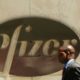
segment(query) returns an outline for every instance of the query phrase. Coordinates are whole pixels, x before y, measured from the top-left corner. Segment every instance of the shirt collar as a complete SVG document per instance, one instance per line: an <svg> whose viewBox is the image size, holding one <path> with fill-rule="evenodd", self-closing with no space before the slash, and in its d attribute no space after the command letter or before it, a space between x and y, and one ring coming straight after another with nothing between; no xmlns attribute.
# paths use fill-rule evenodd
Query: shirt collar
<svg viewBox="0 0 80 80"><path fill-rule="evenodd" d="M64 66L67 70L67 68L70 64L74 62L74 59L70 59L65 65L64 63Z"/></svg>

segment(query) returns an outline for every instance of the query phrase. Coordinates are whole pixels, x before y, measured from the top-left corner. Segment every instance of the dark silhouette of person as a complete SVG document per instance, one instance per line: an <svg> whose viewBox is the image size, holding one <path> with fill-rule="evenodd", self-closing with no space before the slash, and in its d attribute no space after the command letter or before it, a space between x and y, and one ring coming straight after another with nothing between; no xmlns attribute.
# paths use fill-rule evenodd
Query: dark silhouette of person
<svg viewBox="0 0 80 80"><path fill-rule="evenodd" d="M58 55L59 61L64 64L63 72L62 76L62 80L80 80L80 64L75 61L75 56L76 52L74 47L71 45L65 45L67 46L62 46L59 48Z"/></svg>

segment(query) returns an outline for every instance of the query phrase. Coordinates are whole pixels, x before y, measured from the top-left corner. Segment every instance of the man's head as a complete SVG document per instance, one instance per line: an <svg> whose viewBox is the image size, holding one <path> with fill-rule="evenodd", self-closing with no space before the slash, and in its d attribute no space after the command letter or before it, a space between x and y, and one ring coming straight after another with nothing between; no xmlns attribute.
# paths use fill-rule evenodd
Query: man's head
<svg viewBox="0 0 80 80"><path fill-rule="evenodd" d="M62 63L66 63L68 60L76 58L75 57L75 48L71 45L67 45L65 46L61 46L59 49L58 53L59 61Z"/></svg>

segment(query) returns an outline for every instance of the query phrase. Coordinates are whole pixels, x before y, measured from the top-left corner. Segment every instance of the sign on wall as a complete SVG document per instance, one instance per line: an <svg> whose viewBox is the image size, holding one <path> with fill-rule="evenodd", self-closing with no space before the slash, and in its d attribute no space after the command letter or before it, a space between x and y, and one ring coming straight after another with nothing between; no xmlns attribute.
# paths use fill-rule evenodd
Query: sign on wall
<svg viewBox="0 0 80 80"><path fill-rule="evenodd" d="M73 30L72 30L67 26L61 23L60 22L45 18L35 17L28 17L26 18L16 19L0 24L0 72L12 75L21 76L21 77L28 76L39 76L48 74L57 72L57 71L61 70L62 66L58 61L57 55L58 51L58 48L62 45L73 44L77 51L76 56L77 58L79 51L79 39L78 37Z"/></svg>

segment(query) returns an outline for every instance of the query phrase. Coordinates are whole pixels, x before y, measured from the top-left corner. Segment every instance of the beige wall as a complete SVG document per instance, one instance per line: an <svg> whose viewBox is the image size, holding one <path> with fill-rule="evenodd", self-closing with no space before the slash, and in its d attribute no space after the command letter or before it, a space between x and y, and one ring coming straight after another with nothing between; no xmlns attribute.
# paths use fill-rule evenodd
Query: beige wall
<svg viewBox="0 0 80 80"><path fill-rule="evenodd" d="M17 18L21 17L34 16L45 17L57 20L62 22L70 26L76 33L80 38L80 0L0 0L0 23L2 23L8 20ZM54 74L50 74L45 76L33 77L23 77L25 78L21 77L22 78L18 77L14 77L14 76L9 77L9 75L4 74L7 76L1 75L0 76L1 77L0 80L61 80L61 71L60 71ZM77 60L80 64L80 56L79 58L78 56Z"/></svg>

